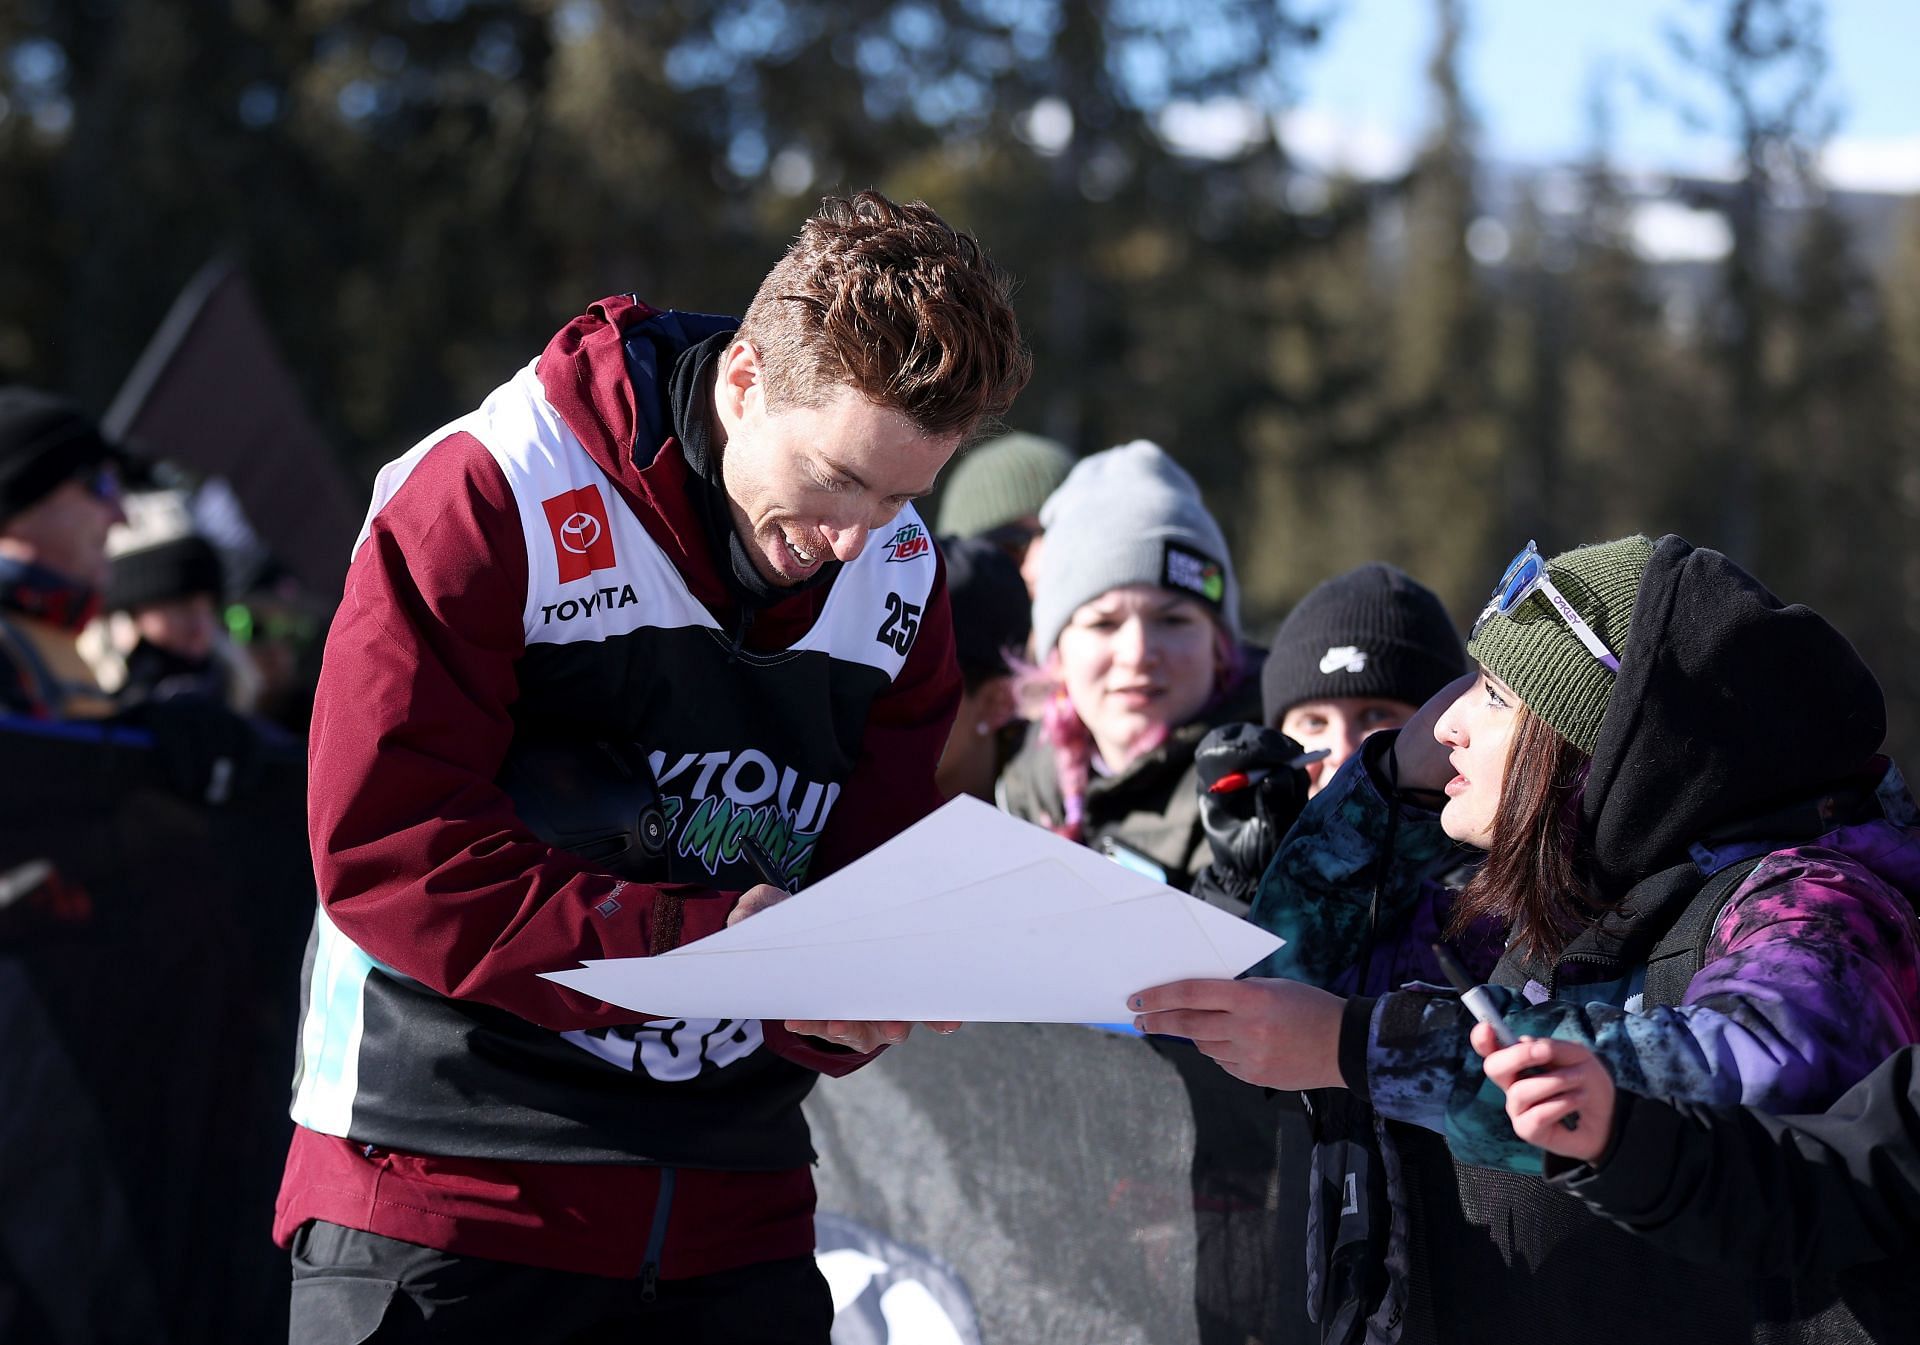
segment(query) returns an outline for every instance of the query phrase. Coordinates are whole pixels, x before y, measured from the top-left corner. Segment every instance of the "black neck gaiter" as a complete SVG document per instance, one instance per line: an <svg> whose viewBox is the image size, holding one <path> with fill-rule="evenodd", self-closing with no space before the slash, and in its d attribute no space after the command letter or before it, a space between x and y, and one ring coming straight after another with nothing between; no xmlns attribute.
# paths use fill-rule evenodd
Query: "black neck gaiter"
<svg viewBox="0 0 1920 1345"><path fill-rule="evenodd" d="M728 349L736 333L720 332L684 350L674 362L669 384L669 402L674 432L692 474L690 486L719 571L736 601L749 608L765 608L793 593L829 582L841 566L837 561L824 562L816 573L797 585L775 585L760 574L734 524L721 472L721 451L715 448L712 421L711 392L718 357Z"/></svg>

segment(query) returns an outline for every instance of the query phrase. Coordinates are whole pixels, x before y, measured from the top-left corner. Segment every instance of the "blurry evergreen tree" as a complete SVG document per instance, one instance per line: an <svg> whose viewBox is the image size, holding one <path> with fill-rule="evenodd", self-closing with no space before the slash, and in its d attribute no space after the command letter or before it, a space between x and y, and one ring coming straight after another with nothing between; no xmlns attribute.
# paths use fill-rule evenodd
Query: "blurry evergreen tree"
<svg viewBox="0 0 1920 1345"><path fill-rule="evenodd" d="M1495 336L1490 356L1495 398L1503 413L1507 438L1501 477L1502 512L1498 521L1502 543L1538 534L1546 524L1571 512L1565 484L1568 476L1570 375L1578 335L1573 325L1571 272L1575 243L1564 236L1543 201L1556 188L1536 173L1517 177L1510 239L1504 240L1506 256L1490 282Z"/></svg>
<svg viewBox="0 0 1920 1345"><path fill-rule="evenodd" d="M1384 181L1355 181L1294 160L1275 127L1322 22L1340 21L1327 0L658 0L0 0L0 377L37 380L103 408L180 287L217 250L246 266L322 418L362 475L473 402L593 297L629 289L660 305L735 312L822 193L867 187L931 200L1011 269L1038 368L1011 421L1090 451L1140 436L1158 438L1192 468L1233 539L1256 633L1321 577L1377 556L1405 564L1469 618L1500 561L1531 534L1551 549L1633 529L1676 530L1732 552L1785 592L1831 609L1873 658L1896 701L1896 746L1920 732L1920 484L1920 218L1892 275L1868 275L1809 168L1829 126L1818 0L1674 0L1693 95L1669 100L1740 148L1738 181L1682 183L1682 201L1724 215L1733 245L1703 308L1636 252L1632 217L1645 198L1612 168L1603 129L1572 183L1549 173L1492 196L1461 74L1471 0L1434 0L1430 135L1411 166ZM1885 562L1868 577L1853 556L1863 545Z"/></svg>
<svg viewBox="0 0 1920 1345"><path fill-rule="evenodd" d="M31 253L0 265L1 286L44 284L29 320L33 347L19 372L103 406L179 288L215 250L233 250L250 269L325 422L362 449L362 467L392 455L396 442L449 416L449 386L510 370L489 340L538 301L547 260L531 199L551 50L545 14L499 0L208 6L188 0L123 0L119 3L31 5L0 32L0 49L46 52L58 114L38 135L56 142L37 219L19 230ZM24 154L9 154L9 178Z"/></svg>
<svg viewBox="0 0 1920 1345"><path fill-rule="evenodd" d="M1268 616L1326 576L1370 559L1392 559L1435 588L1457 612L1466 613L1483 594L1501 545L1504 436L1489 353L1493 329L1492 301L1466 243L1478 213L1473 120L1458 72L1466 15L1460 0L1436 0L1437 37L1427 71L1435 118L1428 141L1403 178L1373 190L1334 186L1336 208L1311 254L1292 260L1270 287L1278 312L1271 380L1286 393L1256 430L1257 469L1251 496L1258 527L1244 527L1248 598Z"/></svg>
<svg viewBox="0 0 1920 1345"><path fill-rule="evenodd" d="M1477 129L1459 73L1468 20L1463 0L1435 0L1436 39L1427 72L1436 118L1430 140L1415 162L1405 205L1405 257L1397 288L1389 392L1402 425L1385 472L1399 499L1429 507L1394 520L1409 568L1463 611L1483 599L1496 569L1521 543L1504 535L1509 498L1505 478L1509 458L1522 451L1512 443L1499 393L1494 301L1468 243L1481 214L1478 197Z"/></svg>
<svg viewBox="0 0 1920 1345"><path fill-rule="evenodd" d="M789 0L780 7L782 42L762 53L774 30L744 55L740 37L767 8L750 0L706 6L683 47L703 79L726 88L739 170L764 172L760 194L786 216L802 206L801 192L872 186L932 200L957 223L974 230L1021 281L1020 304L1037 357L1035 379L1011 420L1087 451L1143 435L1164 441L1218 496L1237 479L1244 420L1267 395L1260 282L1298 233L1280 195L1288 168L1263 109L1283 101L1287 68L1315 32L1270 0L1215 0L1177 5L1140 0L1012 4L1005 0L874 0L850 4ZM1240 144L1215 157L1182 154L1163 125L1169 107L1240 111Z"/></svg>
<svg viewBox="0 0 1920 1345"><path fill-rule="evenodd" d="M1873 516L1885 535L1897 539L1897 549L1882 557L1861 557L1846 582L1875 604L1871 620L1898 628L1904 652L1874 665L1888 688L1894 725L1893 744L1909 769L1920 775L1920 758L1904 754L1920 749L1920 197L1905 207L1896 254L1881 286L1887 315L1890 400L1881 423L1891 460ZM1835 537L1835 550L1852 550Z"/></svg>
<svg viewBox="0 0 1920 1345"><path fill-rule="evenodd" d="M1565 451L1549 510L1565 545L1639 532L1705 535L1718 520L1711 459L1701 451L1713 433L1715 403L1708 393L1712 383L1685 316L1667 311L1632 238L1633 201L1612 160L1610 95L1598 74L1589 91L1589 150L1579 170L1570 266L1556 290L1566 336L1561 413Z"/></svg>
<svg viewBox="0 0 1920 1345"><path fill-rule="evenodd" d="M1724 215L1731 243L1721 270L1719 302L1698 355L1712 403L1707 473L1695 487L1718 506L1696 539L1729 552L1777 589L1828 614L1857 644L1889 691L1890 747L1898 754L1920 743L1920 682L1912 672L1920 655L1920 627L1891 608L1873 573L1904 574L1918 546L1900 486L1913 451L1903 418L1896 342L1887 325L1898 316L1859 259L1851 232L1827 195L1815 165L1838 117L1826 92L1825 12L1818 0L1715 0L1706 32L1671 31L1675 50L1712 91L1710 110L1686 109L1692 122L1721 128L1739 148L1738 177L1732 184L1691 183L1689 200Z"/></svg>
<svg viewBox="0 0 1920 1345"><path fill-rule="evenodd" d="M1686 196L1697 206L1721 213L1728 225L1731 243L1722 267L1720 301L1708 338L1724 385L1715 449L1719 509L1713 536L1722 549L1762 569L1759 504L1769 452L1765 441L1778 420L1777 376L1772 368L1781 296L1780 247L1772 232L1780 206L1813 190L1813 159L1832 126L1833 113L1825 98L1824 11L1818 0L1710 0L1711 21L1703 34L1675 24L1668 35L1676 54L1712 92L1706 107L1681 95L1675 105L1691 124L1721 131L1737 148L1738 177L1731 184L1691 183Z"/></svg>
<svg viewBox="0 0 1920 1345"><path fill-rule="evenodd" d="M1772 421L1767 428L1767 477L1759 496L1757 525L1765 539L1765 568L1758 571L1829 617L1849 636L1882 681L1889 703L1889 737L1896 749L1920 745L1920 634L1896 585L1920 551L1911 500L1902 504L1901 485L1915 458L1915 442L1901 428L1901 380L1886 306L1879 301L1877 281L1860 261L1845 220L1822 201L1803 213L1790 256L1786 292L1769 364L1776 381Z"/></svg>

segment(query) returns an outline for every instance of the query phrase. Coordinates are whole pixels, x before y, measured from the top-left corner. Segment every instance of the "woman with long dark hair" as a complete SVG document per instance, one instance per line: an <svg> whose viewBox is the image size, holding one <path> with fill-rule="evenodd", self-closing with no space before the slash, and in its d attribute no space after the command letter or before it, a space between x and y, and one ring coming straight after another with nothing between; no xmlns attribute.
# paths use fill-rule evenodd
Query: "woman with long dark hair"
<svg viewBox="0 0 1920 1345"><path fill-rule="evenodd" d="M1575 1040L1594 1050L1624 1087L1685 1102L1744 1103L1778 1111L1821 1110L1894 1050L1920 1039L1920 951L1911 896L1920 889L1920 835L1900 823L1912 801L1882 798L1884 710L1878 685L1843 636L1808 608L1783 604L1726 557L1673 538L1630 538L1545 559L1529 545L1503 576L1468 645L1479 674L1439 697L1395 737L1376 735L1305 810L1262 881L1253 915L1289 940L1267 968L1283 979L1174 983L1136 998L1142 1029L1187 1037L1238 1077L1277 1088L1350 1088L1391 1121L1396 1247L1369 1339L1477 1340L1520 1327L1565 1341L1629 1339L1747 1340L1766 1322L1833 1325L1801 1286L1753 1286L1675 1267L1540 1182L1540 1154L1517 1138L1468 1038L1474 1019L1462 999L1421 984L1371 997L1322 989L1367 990L1353 963L1369 933L1417 930L1426 893L1416 881L1439 833L1487 854L1453 906L1452 928L1494 916L1510 931L1486 994L1517 1034Z"/></svg>

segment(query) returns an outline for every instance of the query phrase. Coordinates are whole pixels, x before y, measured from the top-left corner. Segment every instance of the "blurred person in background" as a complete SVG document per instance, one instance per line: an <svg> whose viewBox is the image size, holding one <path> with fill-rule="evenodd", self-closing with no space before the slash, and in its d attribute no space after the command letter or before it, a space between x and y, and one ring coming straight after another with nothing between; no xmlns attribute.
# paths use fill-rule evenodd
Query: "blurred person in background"
<svg viewBox="0 0 1920 1345"><path fill-rule="evenodd" d="M0 959L0 1033L9 1042L0 1065L0 1095L16 1101L0 1122L0 1339L27 1341L147 1341L163 1339L163 1288L156 1284L110 1139L116 1120L63 1034L74 1027L36 988L30 966L82 927L78 959L51 959L71 980L78 965L108 979L136 978L155 950L127 933L137 925L122 909L110 920L70 867L71 856L33 835L30 862L1 865L8 956ZM104 438L96 423L70 403L37 390L0 388L0 713L43 721L96 720L118 713L117 724L147 734L154 751L116 756L105 770L96 742L112 737L116 753L131 735L102 735L83 746L54 739L70 756L50 757L64 784L114 816L96 835L114 837L114 862L123 863L143 805L139 790L150 777L200 807L231 800L252 748L244 727L222 710L206 716L124 714L83 655L81 636L99 614L109 580L108 533L124 521L122 481L144 465ZM190 1079L206 1061L168 1057ZM192 920L155 902L142 914ZM138 864L128 885L148 899ZM156 1135L170 1118L151 1118Z"/></svg>
<svg viewBox="0 0 1920 1345"><path fill-rule="evenodd" d="M961 454L939 496L936 531L940 536L981 537L1005 551L1015 562L1031 595L1043 536L1040 507L1066 477L1075 462L1071 451L1055 440L1024 432L1012 432L981 443Z"/></svg>
<svg viewBox="0 0 1920 1345"><path fill-rule="evenodd" d="M185 534L112 554L105 599L108 643L120 666L114 694L123 705L190 695L241 710L248 708L239 655L228 644L223 615L224 570L219 553L210 541L196 534Z"/></svg>
<svg viewBox="0 0 1920 1345"><path fill-rule="evenodd" d="M254 686L253 713L301 739L306 738L323 650L323 637L330 607L307 590L293 573L270 559L264 570L238 599L227 606L222 615L227 637L235 651L243 657Z"/></svg>
<svg viewBox="0 0 1920 1345"><path fill-rule="evenodd" d="M1195 893L1226 909L1248 914L1267 868L1299 813L1375 731L1398 727L1466 669L1464 645L1436 596L1393 566L1375 563L1327 579L1308 592L1282 623L1262 669L1263 723L1223 725L1207 735L1196 751L1200 808L1213 860L1196 880ZM1310 1253L1309 1292L1332 1341L1365 1320L1391 1255L1393 1201L1382 1176L1395 1168L1392 1144L1366 1101L1342 1089L1319 1089L1304 1097L1286 1092L1273 1112L1284 1163L1276 1179L1300 1201ZM1437 938L1476 856L1443 840L1429 849L1419 876L1421 933ZM1368 929L1354 963L1367 964L1389 931L1377 925ZM1485 950L1498 948L1500 929L1483 921L1470 940ZM1395 942L1377 952L1383 966L1395 958ZM1311 1148L1293 1141L1291 1136L1311 1134Z"/></svg>
<svg viewBox="0 0 1920 1345"><path fill-rule="evenodd" d="M936 784L948 799L964 793L991 803L997 779L1019 746L1026 722L1020 718L1014 661L1022 658L1031 632L1031 604L1016 563L1005 551L983 538L944 538L938 543L945 559L956 646L963 686L962 700L936 772Z"/></svg>
<svg viewBox="0 0 1920 1345"><path fill-rule="evenodd" d="M1037 726L1002 777L998 800L1006 811L1095 848L1185 891L1209 858L1196 798L1194 748L1212 726L1256 714L1258 679L1249 673L1253 657L1240 643L1237 584L1225 539L1189 474L1158 446L1143 439L1081 460L1040 512L1049 539L1040 556L1033 613Z"/></svg>
<svg viewBox="0 0 1920 1345"><path fill-rule="evenodd" d="M125 517L121 504L124 451L106 440L95 422L72 404L39 390L0 387L0 711L47 719L105 716L117 708L80 652L79 635L100 610L108 573L107 536Z"/></svg>

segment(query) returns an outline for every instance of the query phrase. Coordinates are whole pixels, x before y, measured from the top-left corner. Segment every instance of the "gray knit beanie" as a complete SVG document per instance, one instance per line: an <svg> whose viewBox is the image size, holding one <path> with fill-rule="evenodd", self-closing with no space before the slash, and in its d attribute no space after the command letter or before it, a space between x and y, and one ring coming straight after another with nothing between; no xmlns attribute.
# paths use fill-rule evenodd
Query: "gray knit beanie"
<svg viewBox="0 0 1920 1345"><path fill-rule="evenodd" d="M1073 455L1063 445L1041 436L1015 432L989 440L965 451L954 465L940 494L935 532L943 536L978 536L1001 526L1036 515L1049 495L1062 483L1074 463Z"/></svg>
<svg viewBox="0 0 1920 1345"><path fill-rule="evenodd" d="M1051 652L1064 626L1079 607L1114 588L1135 584L1156 585L1194 599L1210 610L1236 640L1239 636L1238 587L1223 534L1203 502L1192 477L1158 446L1142 439L1082 459L1040 510L1045 537L1038 563L1033 618L1036 655L1043 658Z"/></svg>

